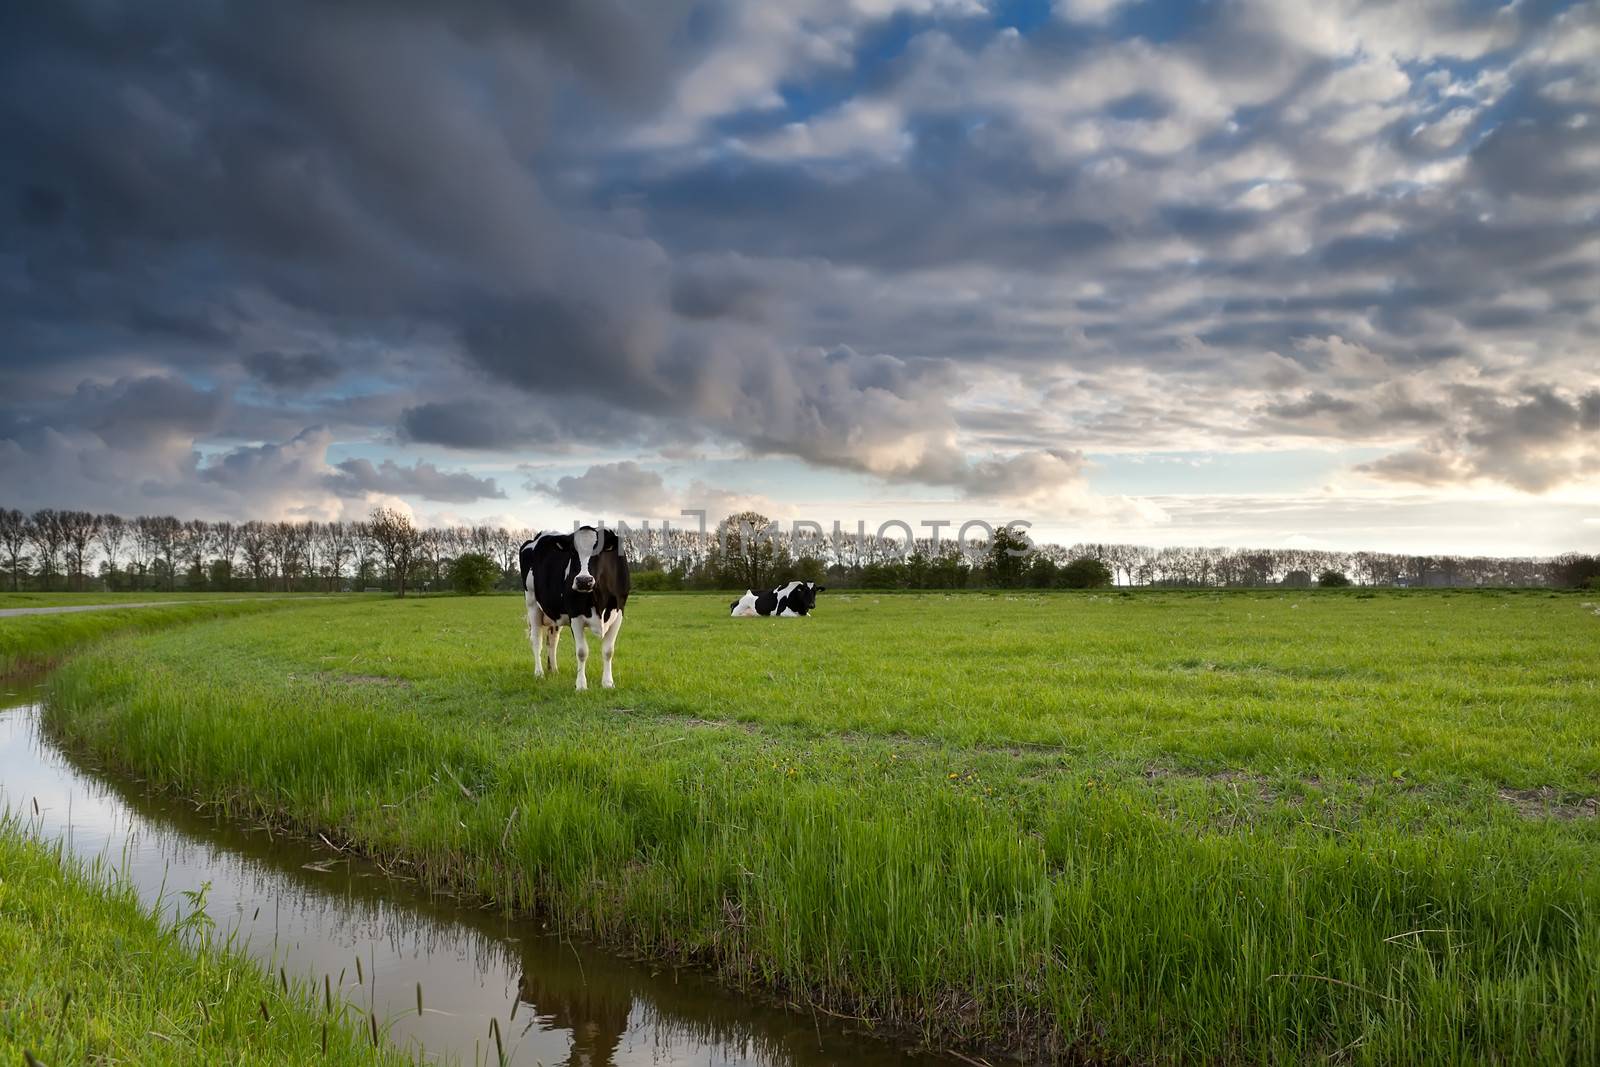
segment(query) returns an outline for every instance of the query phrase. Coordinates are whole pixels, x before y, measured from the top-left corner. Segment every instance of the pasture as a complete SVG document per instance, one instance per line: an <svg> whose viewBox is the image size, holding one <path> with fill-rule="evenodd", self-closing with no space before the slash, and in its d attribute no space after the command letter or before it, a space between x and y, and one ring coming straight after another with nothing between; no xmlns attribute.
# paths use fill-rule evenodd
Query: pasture
<svg viewBox="0 0 1600 1067"><path fill-rule="evenodd" d="M148 602L136 600L128 604L87 600L80 605L95 610L0 617L0 675L19 674L39 670L75 649L108 636L159 630L200 621L275 611L309 602L285 596L271 597L217 598L181 595ZM47 604L9 604L6 608L79 607L79 602Z"/></svg>
<svg viewBox="0 0 1600 1067"><path fill-rule="evenodd" d="M570 633L555 677L535 682L519 598L324 603L115 641L69 662L51 680L46 722L66 745L219 811L351 844L438 887L544 913L568 930L654 957L705 963L736 984L972 1053L1149 1061L1578 1062L1600 1059L1600 613L1580 596L1533 593L888 594L826 592L810 620L728 619L728 596L635 596L617 649L617 689L574 693Z"/></svg>
<svg viewBox="0 0 1600 1067"><path fill-rule="evenodd" d="M281 597L288 594L276 593L246 592L141 591L135 592L38 592L30 591L16 592L0 591L0 610L93 605L121 605L162 602L191 603L210 601Z"/></svg>

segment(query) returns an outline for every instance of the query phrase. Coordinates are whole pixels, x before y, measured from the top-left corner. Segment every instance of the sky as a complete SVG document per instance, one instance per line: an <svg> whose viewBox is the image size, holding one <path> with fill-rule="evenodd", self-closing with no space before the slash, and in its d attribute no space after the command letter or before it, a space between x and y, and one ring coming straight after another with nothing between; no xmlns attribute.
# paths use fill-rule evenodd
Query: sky
<svg viewBox="0 0 1600 1067"><path fill-rule="evenodd" d="M549 0L542 2L61 0L0 10L0 505L224 518L361 519L376 505L402 506L421 522L563 527L578 519L685 524L745 507L822 524L1028 521L1036 539L1524 554L1600 548L1600 3L1070 0Z"/></svg>

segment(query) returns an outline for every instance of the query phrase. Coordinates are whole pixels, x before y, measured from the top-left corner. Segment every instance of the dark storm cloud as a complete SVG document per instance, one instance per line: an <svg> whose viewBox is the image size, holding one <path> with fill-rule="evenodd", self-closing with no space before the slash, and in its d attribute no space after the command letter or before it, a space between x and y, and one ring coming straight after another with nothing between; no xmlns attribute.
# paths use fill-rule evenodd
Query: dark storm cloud
<svg viewBox="0 0 1600 1067"><path fill-rule="evenodd" d="M533 445L547 448L558 443L559 435L554 426L540 421L534 414L523 409L488 408L482 401L462 400L445 402L430 402L406 409L401 416L401 431L406 440L466 450L503 450Z"/></svg>
<svg viewBox="0 0 1600 1067"><path fill-rule="evenodd" d="M529 477L526 488L552 497L561 503L577 509L607 511L622 515L650 515L665 506L668 496L663 478L658 472L644 468L634 461L622 461L614 463L591 465L581 475L561 477L553 483L540 481L534 476Z"/></svg>
<svg viewBox="0 0 1600 1067"><path fill-rule="evenodd" d="M386 459L375 465L368 459L353 458L336 464L338 473L327 477L326 485L341 496L364 497L368 494L420 497L427 500L456 503L467 503L481 499L504 499L506 495L491 478L480 478L467 472L446 472L423 460L407 467Z"/></svg>
<svg viewBox="0 0 1600 1067"><path fill-rule="evenodd" d="M281 443L272 442L233 449L198 469L199 477L204 481L244 496L261 496L290 487L302 486L323 477L326 450L331 438L326 428L312 427Z"/></svg>
<svg viewBox="0 0 1600 1067"><path fill-rule="evenodd" d="M770 294L764 284L750 275L714 269L701 268L681 270L674 274L670 292L670 304L675 313L690 319L708 319L731 318L759 321L763 318Z"/></svg>
<svg viewBox="0 0 1600 1067"><path fill-rule="evenodd" d="M121 378L110 383L82 382L70 394L26 408L7 406L7 419L0 419L0 431L16 439L25 437L35 440L48 431L92 433L109 446L133 450L214 433L221 427L231 406L227 397L219 391L198 388L178 378L161 375Z"/></svg>
<svg viewBox="0 0 1600 1067"><path fill-rule="evenodd" d="M1070 483L1093 436L1312 434L1354 443L1409 434L1440 471L1545 489L1572 475L1590 386L1600 217L1591 180L1599 103L1581 44L1594 16L1579 9L1332 6L1325 17L1244 1L1198 8L1167 41L1048 23L1028 38L950 5L662 3L66 3L9 6L0 16L0 320L8 340L0 437L12 470L82 470L99 449L135 448L166 474L224 490L402 493L487 493L415 464L327 473L328 434L510 453L716 439L846 470L1016 495L1033 479ZM1090 410L1015 420L999 455L967 455L963 392L1066 368L1111 373ZM1485 401L1452 389L1504 365L1511 347L1530 381L1569 383L1571 390ZM1338 374L1297 347L1304 338L1357 338L1381 359ZM1190 393L1127 384L1133 371L1186 375ZM866 54L890 20L907 41L887 60ZM1436 375L1407 392L1380 388L1398 372ZM260 398L317 390L274 413ZM1549 440L1527 422L1569 427Z"/></svg>
<svg viewBox="0 0 1600 1067"><path fill-rule="evenodd" d="M987 261L1018 269L1050 267L1073 257L1094 257L1116 244L1119 235L1085 205L1081 216L1059 217L1007 206L1007 202L1040 180L1023 165L1007 174L973 162L981 146L975 145L945 172L915 165L908 171L870 172L846 179L766 162L721 163L629 189L602 190L601 195L643 195L649 203L655 233L671 246L700 251L731 249L753 256L815 257L897 272Z"/></svg>
<svg viewBox="0 0 1600 1067"><path fill-rule="evenodd" d="M251 376L267 385L278 388L303 388L332 381L340 376L343 370L337 361L323 353L286 354L273 351L264 351L247 356L244 361L245 368Z"/></svg>

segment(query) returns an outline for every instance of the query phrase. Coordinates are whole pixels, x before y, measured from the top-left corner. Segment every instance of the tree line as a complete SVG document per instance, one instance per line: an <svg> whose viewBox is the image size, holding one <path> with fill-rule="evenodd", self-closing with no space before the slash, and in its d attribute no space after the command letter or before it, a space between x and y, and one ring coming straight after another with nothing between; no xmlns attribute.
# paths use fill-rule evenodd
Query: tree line
<svg viewBox="0 0 1600 1067"><path fill-rule="evenodd" d="M878 536L863 529L786 536L767 517L748 512L727 516L714 531L656 527L617 527L634 570L635 587L644 590L763 588L787 580L814 580L834 586L886 589L1081 588L1107 585L1185 588L1339 585L1434 587L1577 587L1600 582L1600 557L1572 553L1554 557L1494 557L1311 550L1160 547L1116 543L1032 544L1008 529L976 541ZM42 509L31 513L0 507L0 572L12 591L57 589L266 591L439 590L469 571L513 590L518 581L517 549L535 531L484 525L418 528L404 512L379 507L364 521L209 521L165 516L122 517L85 511Z"/></svg>

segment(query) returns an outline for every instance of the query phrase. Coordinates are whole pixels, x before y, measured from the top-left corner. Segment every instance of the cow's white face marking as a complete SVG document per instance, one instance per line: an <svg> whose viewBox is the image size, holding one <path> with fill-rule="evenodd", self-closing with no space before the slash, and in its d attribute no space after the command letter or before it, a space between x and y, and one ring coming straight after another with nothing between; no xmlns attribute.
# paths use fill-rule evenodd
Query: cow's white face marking
<svg viewBox="0 0 1600 1067"><path fill-rule="evenodd" d="M599 540L599 532L591 528L583 527L573 533L573 543L577 558L577 572L573 578L572 587L575 591L588 592L593 588L594 579L589 570L590 560L596 551Z"/></svg>

